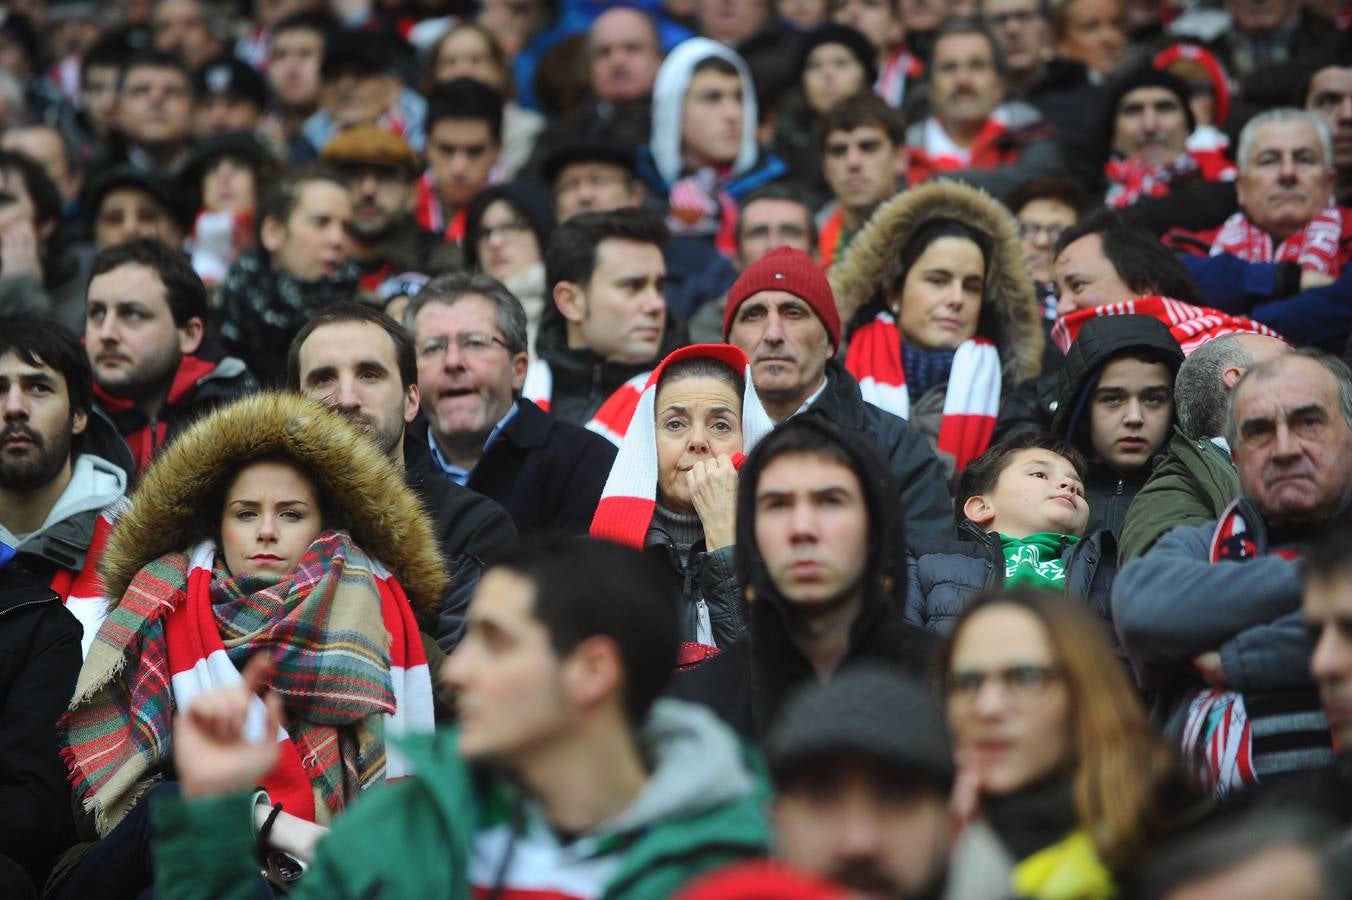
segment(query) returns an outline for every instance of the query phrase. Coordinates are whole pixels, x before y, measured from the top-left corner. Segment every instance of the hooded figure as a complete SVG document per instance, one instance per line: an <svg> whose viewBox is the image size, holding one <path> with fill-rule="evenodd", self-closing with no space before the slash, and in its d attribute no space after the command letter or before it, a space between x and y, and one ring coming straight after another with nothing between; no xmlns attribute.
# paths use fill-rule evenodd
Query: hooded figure
<svg viewBox="0 0 1352 900"><path fill-rule="evenodd" d="M1129 315L1094 319L1084 325L1067 354L1065 364L1058 374L1057 398L1051 431L1080 450L1089 464L1084 493L1090 510L1086 534L1104 529L1118 536L1129 505L1153 470L1156 455L1164 450L1174 422L1172 388L1184 355L1167 326L1151 316ZM1155 435L1150 421L1150 398L1122 397L1122 405L1140 404L1135 411L1126 410L1120 428L1104 440L1128 439L1142 444L1130 457L1142 460L1134 466L1108 462L1091 437L1091 420L1096 392L1107 364L1125 358L1164 365L1167 369L1168 397L1153 399L1155 405L1168 402L1167 420Z"/></svg>
<svg viewBox="0 0 1352 900"><path fill-rule="evenodd" d="M414 614L436 611L447 577L433 532L418 499L388 458L343 417L312 400L289 394L265 393L251 396L195 422L152 466L110 535L100 566L109 609L82 669L71 706L57 726L73 786L99 837L109 836L122 821L131 827L144 799L170 761L172 715L201 693L238 682L243 664L258 651L275 654L269 686L283 698L286 714L278 762L263 786L292 815L324 825L367 788L408 773L408 763L387 738L433 728L430 674ZM280 461L307 482L321 509L312 511L317 535L286 573L256 561L257 570L232 571L227 562L232 549L222 538L226 493L246 466ZM97 857L78 865L79 847L67 859L66 891L98 875ZM260 500L258 512L272 513Z"/></svg>
<svg viewBox="0 0 1352 900"><path fill-rule="evenodd" d="M949 470L960 469L988 448L1001 402L1016 385L1040 371L1044 339L1037 299L1025 266L1015 224L1008 210L986 193L952 181L940 180L910 189L882 205L852 241L846 258L831 268L829 277L842 321L848 323L845 366L860 383L865 399L908 420L927 436ZM926 226L942 225L937 220L953 223L982 242L984 277L974 333L954 350L930 350L913 347L903 340L899 309L907 271L904 257L912 240Z"/></svg>
<svg viewBox="0 0 1352 900"><path fill-rule="evenodd" d="M898 666L915 676L926 677L933 638L904 621L906 582L905 533L888 464L871 442L862 441L820 416L796 416L776 428L749 456L738 478L737 577L743 588L750 619L747 636L712 659L677 675L669 692L674 696L706 704L743 736L754 740L764 737L784 700L799 686L819 677L794 634L797 630L792 602L777 589L756 542L757 492L761 474L771 462L785 455L819 453L807 447L828 445L826 460L845 459L859 480L868 513L868 552L860 582L860 610L849 630L848 647L840 666L867 660Z"/></svg>

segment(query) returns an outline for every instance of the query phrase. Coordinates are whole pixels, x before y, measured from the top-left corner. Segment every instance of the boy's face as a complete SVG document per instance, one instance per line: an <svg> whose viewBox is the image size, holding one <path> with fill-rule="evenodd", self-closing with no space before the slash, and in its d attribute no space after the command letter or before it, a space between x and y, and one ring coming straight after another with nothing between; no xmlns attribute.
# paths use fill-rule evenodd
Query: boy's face
<svg viewBox="0 0 1352 900"><path fill-rule="evenodd" d="M1352 579L1344 573L1327 578L1312 578L1305 583L1303 609L1305 620L1317 643L1311 659L1311 674L1319 686L1321 699L1331 727L1345 751L1352 746Z"/></svg>
<svg viewBox="0 0 1352 900"><path fill-rule="evenodd" d="M1093 394L1090 411L1090 437L1095 453L1115 471L1123 474L1135 471L1146 465L1167 439L1173 416L1173 378L1166 364L1129 358L1112 359L1105 367Z"/></svg>
<svg viewBox="0 0 1352 900"><path fill-rule="evenodd" d="M1017 451L1010 457L991 491L968 498L963 507L964 514L977 526L988 532L996 531L1008 537L1019 538L1042 532L1082 536L1087 524L1089 512L1081 479L1069 460L1048 450L1032 448Z"/></svg>

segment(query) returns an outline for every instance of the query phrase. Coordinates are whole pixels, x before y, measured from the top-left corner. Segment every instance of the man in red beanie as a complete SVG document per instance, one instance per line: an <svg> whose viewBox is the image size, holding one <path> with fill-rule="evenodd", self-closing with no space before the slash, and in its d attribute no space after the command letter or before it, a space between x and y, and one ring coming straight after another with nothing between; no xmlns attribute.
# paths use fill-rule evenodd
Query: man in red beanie
<svg viewBox="0 0 1352 900"><path fill-rule="evenodd" d="M868 435L888 458L891 470L898 483L907 534L947 534L953 528L953 512L940 463L924 437L907 422L864 401L857 382L835 357L841 341L841 324L830 285L819 266L801 250L781 246L745 269L728 293L723 326L723 338L743 350L751 361L754 385L770 417L778 423L805 411L822 415L840 427Z"/></svg>

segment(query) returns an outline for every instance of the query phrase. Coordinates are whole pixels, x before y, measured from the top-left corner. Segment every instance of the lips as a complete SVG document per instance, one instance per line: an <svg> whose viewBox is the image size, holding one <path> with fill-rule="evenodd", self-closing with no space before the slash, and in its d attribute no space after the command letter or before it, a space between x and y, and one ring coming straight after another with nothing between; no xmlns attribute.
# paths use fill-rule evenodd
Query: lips
<svg viewBox="0 0 1352 900"><path fill-rule="evenodd" d="M1136 437L1125 437L1120 439L1115 443L1124 450L1133 451L1145 450L1148 446L1148 442L1144 438Z"/></svg>
<svg viewBox="0 0 1352 900"><path fill-rule="evenodd" d="M1076 507L1076 499L1074 495L1066 494L1057 494L1050 497L1051 500L1064 502L1072 509Z"/></svg>
<svg viewBox="0 0 1352 900"><path fill-rule="evenodd" d="M271 554L259 554L248 557L249 561L257 563L273 563L282 561L281 557Z"/></svg>

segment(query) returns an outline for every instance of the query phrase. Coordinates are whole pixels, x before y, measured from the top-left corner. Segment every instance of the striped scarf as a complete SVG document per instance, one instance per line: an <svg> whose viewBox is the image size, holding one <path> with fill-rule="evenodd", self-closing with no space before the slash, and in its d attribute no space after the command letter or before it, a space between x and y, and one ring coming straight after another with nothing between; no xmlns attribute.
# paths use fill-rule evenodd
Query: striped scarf
<svg viewBox="0 0 1352 900"><path fill-rule="evenodd" d="M325 532L305 552L294 573L282 579L228 574L212 542L153 560L138 572L119 604L109 612L82 669L72 705L57 725L75 791L104 835L117 824L170 763L172 716L202 693L240 683L239 670L255 652L270 652L276 659L271 687L283 698L288 724L276 734L281 747L278 763L262 785L293 814L312 820L338 814L365 787L409 774L407 764L385 738L433 728L430 676L413 614L401 587L379 564L365 555L344 532ZM247 728L260 740L266 713L255 697Z"/></svg>
<svg viewBox="0 0 1352 900"><path fill-rule="evenodd" d="M953 456L958 472L988 449L999 409L1002 386L1001 365L997 349L990 340L978 336L963 342L956 350L948 379L937 445L939 450ZM859 381L864 400L905 419L909 417L911 401L902 360L900 332L892 315L886 311L878 313L874 320L860 327L850 339L844 366Z"/></svg>
<svg viewBox="0 0 1352 900"><path fill-rule="evenodd" d="M645 372L631 378L614 391L585 425L587 429L604 437L616 446L620 446L638 405L641 394L652 372ZM550 411L553 388L553 375L548 363L542 359L536 359L529 365L522 390L522 396L546 412Z"/></svg>
<svg viewBox="0 0 1352 900"><path fill-rule="evenodd" d="M1163 296L1150 296L1112 304L1078 310L1060 318L1052 327L1051 338L1065 354L1085 323L1098 316L1139 315L1152 316L1167 325L1186 356L1206 342L1223 335L1237 333L1252 333L1283 339L1276 331L1249 318L1236 316L1215 309L1196 306Z"/></svg>
<svg viewBox="0 0 1352 900"><path fill-rule="evenodd" d="M1303 270L1312 270L1337 278L1345 261L1340 255L1340 247L1344 226L1344 213L1338 207L1330 205L1303 228L1290 236L1275 247L1271 236L1257 226L1241 211L1227 218L1217 233L1210 248L1210 255L1229 254L1250 262L1297 262Z"/></svg>

